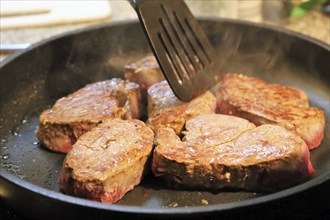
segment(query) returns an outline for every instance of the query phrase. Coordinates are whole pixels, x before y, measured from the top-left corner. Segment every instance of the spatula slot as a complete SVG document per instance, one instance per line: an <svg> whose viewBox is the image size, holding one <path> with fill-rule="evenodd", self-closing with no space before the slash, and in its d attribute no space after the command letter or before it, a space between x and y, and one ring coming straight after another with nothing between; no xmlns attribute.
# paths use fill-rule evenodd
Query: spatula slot
<svg viewBox="0 0 330 220"><path fill-rule="evenodd" d="M181 37L180 36L178 28L174 25L174 17L170 14L173 14L167 10L165 6L161 4L162 18L160 22L162 28L164 32L172 43L173 47L174 47L176 52L182 61L181 64L181 68L185 68L185 73L184 77L188 79L189 78L195 75L196 75L197 67L190 58L189 53L191 53L194 51L189 51L185 45L185 42L183 42Z"/></svg>
<svg viewBox="0 0 330 220"><path fill-rule="evenodd" d="M164 0L160 1L142 0L130 0L131 4L135 8L148 39L151 47L164 74L172 89L178 98L183 101L188 101L204 92L217 82L213 78L213 74L217 72L214 60L216 56L214 49L197 21L183 0Z"/></svg>
<svg viewBox="0 0 330 220"><path fill-rule="evenodd" d="M206 49L202 43L201 42L199 38L196 34L196 30L193 29L191 25L191 24L187 18L184 18L184 21L189 30L189 36L191 36L192 37L188 39L191 39L191 42L195 42L197 44L193 44L192 47L196 48L196 50L199 58L200 57L202 61L203 67L205 67L205 65L203 64L209 63L211 62L211 58L210 58L208 53ZM198 53L199 51L204 53ZM193 38L195 41L192 40ZM200 47L201 50L199 50ZM197 48L198 47L198 50Z"/></svg>
<svg viewBox="0 0 330 220"><path fill-rule="evenodd" d="M180 64L177 63L181 61L174 57L173 56L169 50L170 44L168 40L169 39L164 39L162 34L160 33L158 33L158 35L159 41L160 41L165 52L166 57L168 62L168 65L170 65L173 71L171 71L174 75L178 81L181 86L184 80L183 77L184 73L181 73L180 75Z"/></svg>

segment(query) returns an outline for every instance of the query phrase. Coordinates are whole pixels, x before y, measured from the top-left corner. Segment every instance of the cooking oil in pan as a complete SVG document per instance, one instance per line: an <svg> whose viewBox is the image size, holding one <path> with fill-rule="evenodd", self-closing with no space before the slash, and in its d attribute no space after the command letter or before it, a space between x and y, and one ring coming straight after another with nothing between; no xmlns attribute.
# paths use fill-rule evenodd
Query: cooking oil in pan
<svg viewBox="0 0 330 220"><path fill-rule="evenodd" d="M23 120L16 120L19 122L8 132L8 136L1 139L1 168L18 177L38 186L55 191L58 191L59 172L61 168L62 162L65 155L52 152L43 148L36 137L36 131L38 127L39 117L42 110L41 108L37 108L25 115Z"/></svg>

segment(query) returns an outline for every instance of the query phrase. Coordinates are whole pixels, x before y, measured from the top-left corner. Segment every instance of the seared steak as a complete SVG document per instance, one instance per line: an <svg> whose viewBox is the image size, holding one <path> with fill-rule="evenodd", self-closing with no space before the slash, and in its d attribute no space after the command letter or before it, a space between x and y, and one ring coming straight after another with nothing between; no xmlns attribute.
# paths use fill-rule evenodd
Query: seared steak
<svg viewBox="0 0 330 220"><path fill-rule="evenodd" d="M81 89L71 94L56 101L53 107L44 111L40 116L40 123L37 135L38 138L45 147L51 150L61 152L68 152L73 144L76 142L77 138L97 125L107 119L116 118L140 118L140 102L141 96L138 84L115 78L113 79L87 85Z"/></svg>
<svg viewBox="0 0 330 220"><path fill-rule="evenodd" d="M175 95L167 82L168 81L162 81L151 86L148 90L148 117L147 125L151 127L156 133L159 128L166 127L173 128L176 133L179 134L183 128L186 120L194 116L199 114L214 113L216 108L216 100L213 94L208 91L198 97L197 97L189 102L183 102L178 99Z"/></svg>
<svg viewBox="0 0 330 220"><path fill-rule="evenodd" d="M163 74L157 62L156 58L152 55L151 54L147 56L138 61L124 66L124 72L125 78L132 82L134 82L140 85L141 89L146 92L149 87L155 83L162 81L165 79Z"/></svg>
<svg viewBox="0 0 330 220"><path fill-rule="evenodd" d="M308 96L301 90L287 86L275 84L268 84L264 81L257 78L241 75L231 73L224 76L223 80L219 84L217 91L217 105L220 113L233 115L247 119L257 125L266 124L276 124L296 133L304 140L310 149L317 148L323 139L325 123L323 110L315 107L309 107L308 100Z"/></svg>
<svg viewBox="0 0 330 220"><path fill-rule="evenodd" d="M132 82L136 83L140 86L141 90L142 97L141 101L142 107L142 119L145 120L147 119L147 108L146 110L147 102L147 91L150 86L165 79L163 74L159 66L155 57L151 54L149 54L149 55L136 62L129 64L125 65L124 68L124 74L126 79Z"/></svg>
<svg viewBox="0 0 330 220"><path fill-rule="evenodd" d="M314 171L310 161L310 154L307 146L303 140L297 135L280 126L266 124L258 127L244 119L232 116L217 114L207 114L196 116L186 122L183 140L181 141L172 128L163 128L159 130L156 139L156 145L153 156L152 171L157 176L163 176L169 182L175 185L197 188L201 188L220 189L225 188L242 189L254 191L272 191L288 187L299 183L308 179L313 175Z"/></svg>
<svg viewBox="0 0 330 220"><path fill-rule="evenodd" d="M143 122L135 119L126 120L118 119L114 119L104 122L81 136L73 146L71 151L67 154L63 164L60 182L60 189L64 193L107 203L112 203L117 201L124 196L125 193L132 189L135 185L139 184L144 175L146 170L150 165L147 160L152 151L154 135L151 129L146 126Z"/></svg>

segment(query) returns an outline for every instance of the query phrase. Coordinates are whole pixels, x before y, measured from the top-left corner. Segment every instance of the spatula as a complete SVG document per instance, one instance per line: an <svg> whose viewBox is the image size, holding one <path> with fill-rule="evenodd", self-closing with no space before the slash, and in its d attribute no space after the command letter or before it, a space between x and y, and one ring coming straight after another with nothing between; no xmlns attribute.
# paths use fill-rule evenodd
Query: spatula
<svg viewBox="0 0 330 220"><path fill-rule="evenodd" d="M172 89L178 98L183 101L188 101L201 94L207 90L216 83L217 73L219 63L215 61L215 50L204 33L202 28L185 3L181 0L129 0L137 13L152 49L164 74Z"/></svg>

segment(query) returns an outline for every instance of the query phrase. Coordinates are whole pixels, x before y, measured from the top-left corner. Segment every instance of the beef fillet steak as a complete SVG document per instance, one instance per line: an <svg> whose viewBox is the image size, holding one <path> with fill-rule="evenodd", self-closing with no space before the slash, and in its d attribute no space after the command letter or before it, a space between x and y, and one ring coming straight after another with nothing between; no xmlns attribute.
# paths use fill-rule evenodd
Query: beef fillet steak
<svg viewBox="0 0 330 220"><path fill-rule="evenodd" d="M218 111L223 114L228 114L244 118L252 122L257 125L266 124L276 124L296 133L304 140L310 149L315 148L320 145L324 135L324 130L325 122L323 110L315 107L309 107L308 96L301 90L287 86L275 84L269 84L259 78L252 77L231 73L225 75L222 81L219 83L216 96L217 100Z"/></svg>
<svg viewBox="0 0 330 220"><path fill-rule="evenodd" d="M155 83L165 80L164 76L157 62L156 58L152 55L151 54L147 56L136 62L131 63L124 66L124 72L125 78L132 82L134 82L140 85L141 89L141 90L146 92L149 87Z"/></svg>
<svg viewBox="0 0 330 220"><path fill-rule="evenodd" d="M266 124L258 127L246 120L233 116L217 114L207 114L203 115L199 115L187 121L182 142L172 128L163 128L158 131L156 138L156 145L153 156L152 171L157 176L163 176L170 183L184 187L219 189L225 188L240 189L255 191L272 191L289 187L307 180L313 175L314 170L310 161L310 154L306 143L297 135L280 126Z"/></svg>
<svg viewBox="0 0 330 220"><path fill-rule="evenodd" d="M151 54L147 55L147 56L136 62L131 63L124 66L124 74L126 79L132 82L136 83L140 86L141 90L142 100L141 98L142 110L142 114L141 118L144 120L148 119L147 118L147 108L146 110L147 102L147 91L150 86L158 82L165 80L164 76L159 66L155 57Z"/></svg>
<svg viewBox="0 0 330 220"><path fill-rule="evenodd" d="M76 142L77 138L102 122L107 119L116 118L121 118L125 119L130 118L140 118L140 102L141 96L139 87L137 84L113 77L113 79L86 85L86 86L71 94L56 101L53 107L44 111L40 116L39 128L37 132L37 137L45 147L51 150L66 153L70 150L72 145Z"/></svg>
<svg viewBox="0 0 330 220"><path fill-rule="evenodd" d="M154 135L151 129L146 126L143 122L135 119L124 120L120 119L113 119L102 123L90 131L83 134L73 146L71 151L67 154L62 167L60 182L60 188L62 192L80 197L107 203L112 203L117 201L136 185L140 183L146 171L150 166L147 160L152 151Z"/></svg>
<svg viewBox="0 0 330 220"><path fill-rule="evenodd" d="M178 135L182 130L187 119L191 118L196 115L210 113L215 113L216 105L216 100L213 94L208 91L201 95L188 102L183 102L178 99L175 95L167 82L168 81L162 81L151 86L148 90L148 117L147 125L157 132L160 128L167 127L173 128Z"/></svg>

